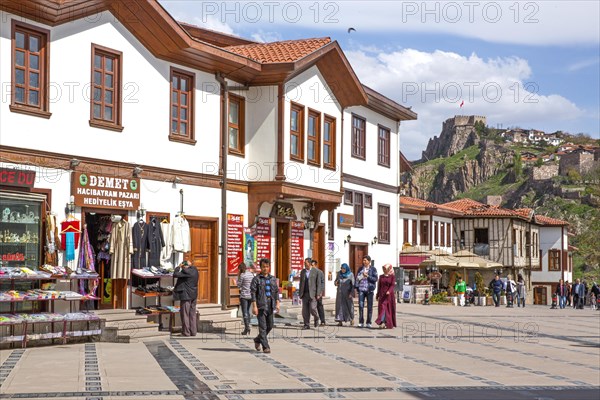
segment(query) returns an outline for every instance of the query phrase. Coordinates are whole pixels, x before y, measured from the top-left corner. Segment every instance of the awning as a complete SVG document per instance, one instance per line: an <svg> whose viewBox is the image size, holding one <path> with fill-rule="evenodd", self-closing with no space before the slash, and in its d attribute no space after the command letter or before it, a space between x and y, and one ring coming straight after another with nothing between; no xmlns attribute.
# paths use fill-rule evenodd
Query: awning
<svg viewBox="0 0 600 400"><path fill-rule="evenodd" d="M407 269L418 269L421 263L429 257L428 255L405 254L400 253L399 262L400 260L400 267Z"/></svg>
<svg viewBox="0 0 600 400"><path fill-rule="evenodd" d="M496 268L502 268L503 266L501 263L495 262L481 257L469 251L465 250L461 250L453 254L453 257L465 262L469 262L477 264L481 268L487 269Z"/></svg>

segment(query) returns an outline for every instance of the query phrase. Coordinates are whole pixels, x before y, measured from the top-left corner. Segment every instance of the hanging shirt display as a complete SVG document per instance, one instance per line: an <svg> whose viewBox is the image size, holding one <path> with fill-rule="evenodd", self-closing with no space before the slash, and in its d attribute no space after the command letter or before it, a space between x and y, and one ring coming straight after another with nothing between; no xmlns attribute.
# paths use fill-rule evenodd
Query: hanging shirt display
<svg viewBox="0 0 600 400"><path fill-rule="evenodd" d="M172 231L173 243L173 251L177 252L181 252L185 253L190 251L190 234L189 223L184 217L180 216L176 216L173 221Z"/></svg>
<svg viewBox="0 0 600 400"><path fill-rule="evenodd" d="M148 225L148 247L149 251L148 256L148 266L159 267L160 265L160 255L165 243L160 225L157 220L153 217Z"/></svg>
<svg viewBox="0 0 600 400"><path fill-rule="evenodd" d="M133 252L133 247L131 237L131 229L127 221L121 220L117 222L113 222L110 243L110 253L112 257L111 268L111 279L129 279L131 270L130 257Z"/></svg>
<svg viewBox="0 0 600 400"><path fill-rule="evenodd" d="M173 248L172 243L172 236L171 225L167 222L161 222L160 227L162 232L165 245L162 249L160 256L160 265L165 268L173 268L172 257Z"/></svg>
<svg viewBox="0 0 600 400"><path fill-rule="evenodd" d="M142 220L140 220L134 224L132 231L133 252L132 259L132 268L137 269L145 268L147 265L148 235L148 225Z"/></svg>

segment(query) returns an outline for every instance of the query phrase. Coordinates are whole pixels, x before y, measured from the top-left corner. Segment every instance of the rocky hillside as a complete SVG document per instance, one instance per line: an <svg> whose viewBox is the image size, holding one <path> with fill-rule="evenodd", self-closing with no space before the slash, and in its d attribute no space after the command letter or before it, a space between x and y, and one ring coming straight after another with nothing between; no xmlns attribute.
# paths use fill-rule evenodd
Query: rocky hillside
<svg viewBox="0 0 600 400"><path fill-rule="evenodd" d="M545 163L543 168L554 167L555 173L551 173L543 179L534 178L534 170L543 164L542 159L538 165L522 162L521 152L536 152L535 148L503 141L498 132L485 126L485 117L469 116L456 116L445 121L439 136L430 140L421 160L414 163L412 172L402 176L407 195L428 200L437 203L443 203L465 197L484 202L488 196L501 196L501 205L508 208L530 207L539 213L569 221L573 232L577 235L572 241L575 246L589 244L588 248L600 247L600 235L595 227L600 219L600 167L596 166L593 172L583 177L579 174L558 174L558 165L553 161ZM584 254L576 255L575 260L581 266L585 264L584 258L594 250L589 250ZM591 265L598 264L592 260Z"/></svg>

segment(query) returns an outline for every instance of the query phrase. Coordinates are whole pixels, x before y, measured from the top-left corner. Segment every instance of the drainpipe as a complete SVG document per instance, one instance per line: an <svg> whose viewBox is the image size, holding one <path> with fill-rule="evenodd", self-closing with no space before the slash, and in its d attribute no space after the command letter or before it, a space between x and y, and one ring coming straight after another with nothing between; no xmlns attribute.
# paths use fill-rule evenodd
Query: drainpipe
<svg viewBox="0 0 600 400"><path fill-rule="evenodd" d="M226 297L228 287L227 270L227 145L228 141L227 130L228 91L227 84L221 73L215 73L215 79L220 83L221 103L221 168L219 172L221 176L221 230L220 245L221 249L220 278L221 279L220 292L222 310L227 310Z"/></svg>

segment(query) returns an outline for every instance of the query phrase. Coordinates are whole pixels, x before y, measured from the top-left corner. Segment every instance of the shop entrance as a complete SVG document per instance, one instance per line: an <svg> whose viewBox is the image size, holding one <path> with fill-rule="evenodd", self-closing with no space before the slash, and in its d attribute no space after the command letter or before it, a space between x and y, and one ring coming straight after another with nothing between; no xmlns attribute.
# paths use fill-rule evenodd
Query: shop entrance
<svg viewBox="0 0 600 400"><path fill-rule="evenodd" d="M368 254L368 243L351 243L349 251L349 260L352 264L350 266L353 273L356 277L356 274L362 265L362 260L364 256Z"/></svg>
<svg viewBox="0 0 600 400"><path fill-rule="evenodd" d="M276 228L277 232L276 241L277 254L276 265L276 278L278 278L280 282L288 279L290 272L290 227L289 222L276 222Z"/></svg>
<svg viewBox="0 0 600 400"><path fill-rule="evenodd" d="M198 294L197 303L201 304L212 303L217 303L218 299L218 292L217 288L218 278L217 253L217 235L216 220L191 217L185 216L189 223L190 231L190 251L184 255L184 260L190 261L193 266L198 270L199 279L198 286Z"/></svg>
<svg viewBox="0 0 600 400"><path fill-rule="evenodd" d="M325 244L325 229L324 224L319 224L315 229L313 233L312 258L318 261L318 266L321 271L326 275Z"/></svg>
<svg viewBox="0 0 600 400"><path fill-rule="evenodd" d="M96 292L100 300L96 301L96 309L122 309L126 308L127 289L127 279L112 279L111 272L110 237L112 229L112 224L111 217L118 214L122 219L127 220L127 213L107 213L106 210L96 210L84 209L82 225L87 231L93 252L94 262L95 268L100 277L99 284ZM90 281L81 281L86 285L92 284ZM79 251L84 251L84 249L79 249Z"/></svg>

